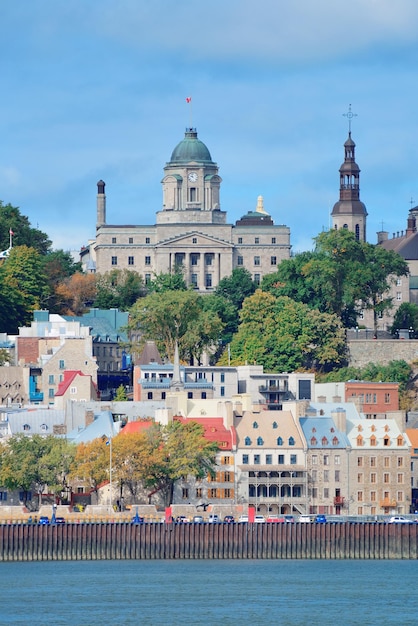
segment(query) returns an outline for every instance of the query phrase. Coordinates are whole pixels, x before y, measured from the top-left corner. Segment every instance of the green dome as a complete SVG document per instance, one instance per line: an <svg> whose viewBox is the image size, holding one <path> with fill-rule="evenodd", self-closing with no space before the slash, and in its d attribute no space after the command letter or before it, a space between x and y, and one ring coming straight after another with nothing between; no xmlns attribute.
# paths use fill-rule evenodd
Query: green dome
<svg viewBox="0 0 418 626"><path fill-rule="evenodd" d="M174 164L179 163L187 163L192 161L208 163L212 163L212 159L209 151L205 144L198 139L196 129L192 128L186 128L185 137L174 149L171 156L170 163Z"/></svg>

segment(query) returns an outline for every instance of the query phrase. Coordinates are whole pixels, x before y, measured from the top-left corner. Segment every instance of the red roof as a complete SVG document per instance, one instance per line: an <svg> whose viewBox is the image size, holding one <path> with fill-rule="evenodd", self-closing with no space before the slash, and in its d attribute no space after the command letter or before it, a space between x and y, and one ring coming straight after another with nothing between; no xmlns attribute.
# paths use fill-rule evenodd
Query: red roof
<svg viewBox="0 0 418 626"><path fill-rule="evenodd" d="M59 383L58 388L54 396L63 396L71 384L78 375L85 376L80 370L75 371L71 370L65 370L64 373L64 377L63 381Z"/></svg>
<svg viewBox="0 0 418 626"><path fill-rule="evenodd" d="M184 418L180 416L175 416L174 419L183 423L191 422L195 422L204 427L204 436L207 440L216 442L222 450L232 450L232 447L236 440L235 429L232 425L230 429L226 429L224 425L223 418L219 417L213 418Z"/></svg>
<svg viewBox="0 0 418 626"><path fill-rule="evenodd" d="M131 434L141 432L151 427L154 423L151 419L146 421L132 421L127 423L121 431L121 434Z"/></svg>

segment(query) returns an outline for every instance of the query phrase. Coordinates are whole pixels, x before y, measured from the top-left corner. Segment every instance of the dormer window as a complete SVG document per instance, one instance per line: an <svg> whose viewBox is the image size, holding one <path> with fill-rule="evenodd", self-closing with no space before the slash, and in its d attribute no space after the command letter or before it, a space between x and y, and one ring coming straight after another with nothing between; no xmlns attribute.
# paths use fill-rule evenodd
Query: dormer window
<svg viewBox="0 0 418 626"><path fill-rule="evenodd" d="M311 440L311 444L312 446L316 446L317 444L317 439L314 437L312 437Z"/></svg>
<svg viewBox="0 0 418 626"><path fill-rule="evenodd" d="M357 446L362 447L363 445L363 437L360 435L358 435L357 438Z"/></svg>
<svg viewBox="0 0 418 626"><path fill-rule="evenodd" d="M277 422L274 421L272 425L273 430L274 429L277 429L278 427L278 426Z"/></svg>
<svg viewBox="0 0 418 626"><path fill-rule="evenodd" d="M400 434L397 438L397 445L399 446L403 446L404 444L404 440L402 436Z"/></svg>
<svg viewBox="0 0 418 626"><path fill-rule="evenodd" d="M31 429L30 425L26 423L26 424L23 425L23 430L25 431L29 431Z"/></svg>
<svg viewBox="0 0 418 626"><path fill-rule="evenodd" d="M322 445L324 446L328 445L328 441L326 437L324 436L322 439Z"/></svg>
<svg viewBox="0 0 418 626"><path fill-rule="evenodd" d="M48 429L48 427L44 422L41 426L41 430L43 431L47 431Z"/></svg>
<svg viewBox="0 0 418 626"><path fill-rule="evenodd" d="M335 436L332 440L332 444L335 446L337 446L339 443L339 441L337 437Z"/></svg>
<svg viewBox="0 0 418 626"><path fill-rule="evenodd" d="M255 421L254 421L252 426L253 426L254 429L257 429L258 427L258 423Z"/></svg>

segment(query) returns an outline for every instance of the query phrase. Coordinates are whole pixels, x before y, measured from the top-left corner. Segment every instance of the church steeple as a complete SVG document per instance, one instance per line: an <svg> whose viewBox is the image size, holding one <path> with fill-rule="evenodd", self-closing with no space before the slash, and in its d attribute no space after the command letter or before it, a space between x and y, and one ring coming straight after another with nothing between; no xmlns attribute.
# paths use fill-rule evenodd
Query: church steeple
<svg viewBox="0 0 418 626"><path fill-rule="evenodd" d="M339 200L334 206L331 214L334 229L345 228L355 233L357 240L366 241L366 223L367 211L365 206L360 200L360 169L355 160L355 147L356 145L351 136L351 120L354 115L351 111L351 104L349 110L346 115L349 120L349 130L348 137L344 145L344 161L340 168L340 195Z"/></svg>

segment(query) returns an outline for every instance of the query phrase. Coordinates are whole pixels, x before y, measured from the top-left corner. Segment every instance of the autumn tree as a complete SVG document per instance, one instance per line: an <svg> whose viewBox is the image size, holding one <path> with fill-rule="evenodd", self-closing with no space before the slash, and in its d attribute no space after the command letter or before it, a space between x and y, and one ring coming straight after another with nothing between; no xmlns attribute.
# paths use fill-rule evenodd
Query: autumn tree
<svg viewBox="0 0 418 626"><path fill-rule="evenodd" d="M60 249L58 250L50 251L43 256L44 270L47 280L50 294L45 304L49 311L53 313L60 313L62 312L58 304L56 293L57 286L77 272L81 272L81 262L75 262L70 252Z"/></svg>
<svg viewBox="0 0 418 626"><path fill-rule="evenodd" d="M166 426L156 424L144 433L149 447L149 458L142 477L142 481L145 486L159 492L163 497L165 506L169 506L173 501L174 483L183 476L193 476L197 478L204 478L209 474L213 474L218 446L216 442L212 442L205 439L203 426L191 420L186 422L174 420Z"/></svg>
<svg viewBox="0 0 418 626"><path fill-rule="evenodd" d="M294 371L301 368L327 370L344 363L346 355L345 332L337 316L323 313L283 296L277 298L272 294L257 290L254 295L245 300L240 315L241 322L238 331L232 340L230 348L230 360L232 365L239 365L247 363L263 365L266 370L275 371ZM225 353L218 364L225 365L227 357Z"/></svg>
<svg viewBox="0 0 418 626"><path fill-rule="evenodd" d="M192 291L168 291L160 293L156 291L137 301L130 311L129 331L140 331L143 342L150 340L155 341L161 355L173 361L176 342L178 343L180 359L189 361L193 359L200 360L203 351L217 345L224 325L216 313L204 309L203 297Z"/></svg>
<svg viewBox="0 0 418 626"><path fill-rule="evenodd" d="M91 307L96 297L97 290L96 285L96 275L92 274L84 274L77 272L59 284L55 291L57 305L64 314L69 315L80 316Z"/></svg>
<svg viewBox="0 0 418 626"><path fill-rule="evenodd" d="M109 479L110 449L106 444L106 439L98 438L86 443L82 442L77 445L76 451L70 472L70 478L82 480L95 491L101 483Z"/></svg>

